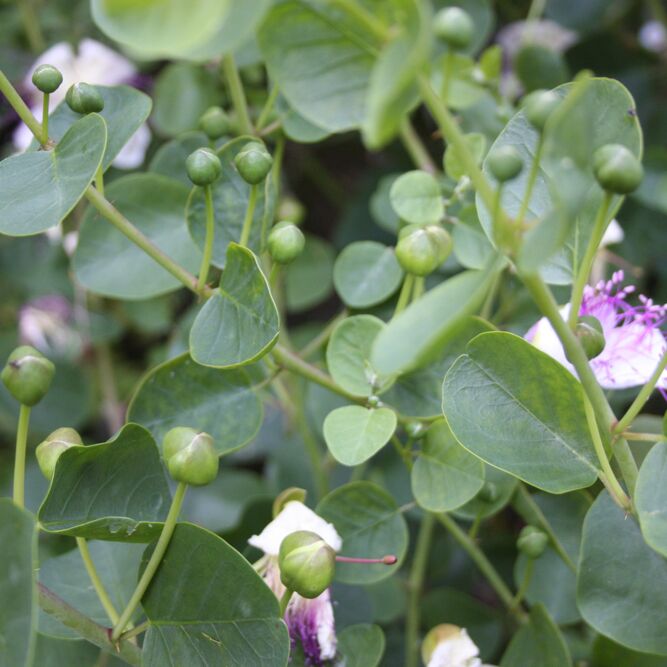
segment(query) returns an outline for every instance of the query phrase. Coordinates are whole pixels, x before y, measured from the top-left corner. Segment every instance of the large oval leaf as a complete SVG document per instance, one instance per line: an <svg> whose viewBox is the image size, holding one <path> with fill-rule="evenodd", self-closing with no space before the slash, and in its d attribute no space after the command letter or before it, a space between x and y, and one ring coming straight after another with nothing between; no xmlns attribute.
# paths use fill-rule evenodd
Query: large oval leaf
<svg viewBox="0 0 667 667"><path fill-rule="evenodd" d="M357 624L346 627L338 636L338 651L344 660L345 667L376 667L380 664L385 648L385 639L383 631L378 625L362 624Z"/></svg>
<svg viewBox="0 0 667 667"><path fill-rule="evenodd" d="M667 556L667 443L661 442L654 445L642 463L636 486L635 501L642 532L647 543L664 556Z"/></svg>

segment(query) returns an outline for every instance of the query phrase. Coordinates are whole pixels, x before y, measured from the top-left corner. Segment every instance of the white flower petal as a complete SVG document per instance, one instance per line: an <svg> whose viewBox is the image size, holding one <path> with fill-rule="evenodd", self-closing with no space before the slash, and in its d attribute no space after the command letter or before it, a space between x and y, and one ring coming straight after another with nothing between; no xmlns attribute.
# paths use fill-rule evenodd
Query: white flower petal
<svg viewBox="0 0 667 667"><path fill-rule="evenodd" d="M624 238L624 233L622 228L616 219L612 219L604 233L600 243L600 247L604 247L608 245L616 244L622 242Z"/></svg>
<svg viewBox="0 0 667 667"><path fill-rule="evenodd" d="M438 643L432 653L427 667L482 667L481 661L478 657L479 653L479 649L471 639L465 629L461 628L457 634L448 637Z"/></svg>
<svg viewBox="0 0 667 667"><path fill-rule="evenodd" d="M76 64L79 80L94 84L110 86L118 85L129 80L137 73L137 69L128 59L101 43L91 39L83 39L80 43Z"/></svg>
<svg viewBox="0 0 667 667"><path fill-rule="evenodd" d="M113 166L120 169L135 169L142 165L146 152L151 140L151 134L147 124L143 123L137 130L123 147L116 157L113 162Z"/></svg>

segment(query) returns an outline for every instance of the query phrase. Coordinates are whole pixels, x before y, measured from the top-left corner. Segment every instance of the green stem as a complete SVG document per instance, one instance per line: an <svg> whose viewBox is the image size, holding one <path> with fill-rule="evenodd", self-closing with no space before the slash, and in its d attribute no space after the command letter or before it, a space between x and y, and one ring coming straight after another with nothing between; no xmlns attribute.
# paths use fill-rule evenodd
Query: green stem
<svg viewBox="0 0 667 667"><path fill-rule="evenodd" d="M422 276L416 276L414 282L412 297L412 301L416 301L423 295L425 287L425 278Z"/></svg>
<svg viewBox="0 0 667 667"><path fill-rule="evenodd" d="M301 358L305 359L312 355L327 343L331 335L340 322L347 318L349 313L346 309L343 309L341 313L334 317L322 330L319 334L300 350L299 355Z"/></svg>
<svg viewBox="0 0 667 667"><path fill-rule="evenodd" d="M523 577L518 590L514 598L514 607L520 605L530 585L534 571L535 559L528 557Z"/></svg>
<svg viewBox="0 0 667 667"><path fill-rule="evenodd" d="M236 65L233 54L229 53L222 58L222 67L232 101L239 123L239 128L242 134L253 134L254 132L249 114L244 90Z"/></svg>
<svg viewBox="0 0 667 667"><path fill-rule="evenodd" d="M394 312L394 317L401 313L408 305L412 293L415 277L413 274L406 274L396 305Z"/></svg>
<svg viewBox="0 0 667 667"><path fill-rule="evenodd" d="M365 27L375 38L381 42L386 41L389 37L389 30L378 18L359 3L354 0L332 0L332 2Z"/></svg>
<svg viewBox="0 0 667 667"><path fill-rule="evenodd" d="M274 84L271 90L263 108L256 122L256 131L259 133L266 125L277 99L279 92L278 86Z"/></svg>
<svg viewBox="0 0 667 667"><path fill-rule="evenodd" d="M31 0L18 0L18 4L25 33L31 50L34 54L38 54L45 50L46 44L41 28L37 13L34 8Z"/></svg>
<svg viewBox="0 0 667 667"><path fill-rule="evenodd" d="M530 202L533 190L536 182L537 176L539 172L540 162L544 146L544 134L542 131L539 136L537 145L531 166L524 195L521 204L519 212L516 219L519 224L523 224Z"/></svg>
<svg viewBox="0 0 667 667"><path fill-rule="evenodd" d="M281 266L278 262L274 262L271 267L268 279L269 285L273 293L277 288L278 282L280 275L280 270Z"/></svg>
<svg viewBox="0 0 667 667"><path fill-rule="evenodd" d="M109 638L108 629L98 624L71 606L42 584L37 583L39 605L43 610L57 619L64 625L73 630L83 638L102 649L108 651L118 658L135 667L141 667L141 650L133 643L121 640L116 643L112 643Z"/></svg>
<svg viewBox="0 0 667 667"><path fill-rule="evenodd" d="M290 600L293 594L293 591L289 589L286 589L281 598L280 603L280 617L282 618L285 614Z"/></svg>
<svg viewBox="0 0 667 667"><path fill-rule="evenodd" d="M172 534L173 534L187 488L186 483L180 482L177 487L167 516L154 550L138 583L126 607L122 613L112 632L111 638L113 642L117 641L125 629L142 598L161 562L167 550Z"/></svg>
<svg viewBox="0 0 667 667"><path fill-rule="evenodd" d="M653 442L660 442L667 441L667 435L662 434L648 433L634 433L629 431L625 431L621 434L628 440L634 441Z"/></svg>
<svg viewBox="0 0 667 667"><path fill-rule="evenodd" d="M611 193L605 192L604 196L598 211L589 243L584 256L575 277L572 288L570 302L570 310L568 318L568 325L574 330L577 323L583 298L583 294L598 248L603 236L608 223L608 213L612 197Z"/></svg>
<svg viewBox="0 0 667 667"><path fill-rule="evenodd" d="M241 234L239 242L240 245L247 247L250 236L250 233L253 221L259 189L259 185L254 183L251 187L247 206Z"/></svg>
<svg viewBox="0 0 667 667"><path fill-rule="evenodd" d="M448 106L448 101L450 85L452 77L454 62L454 52L450 46L445 54L444 67L442 89L442 99L445 105Z"/></svg>
<svg viewBox="0 0 667 667"><path fill-rule="evenodd" d="M429 173L434 174L437 172L437 168L407 116L400 125L400 138L411 159L418 168Z"/></svg>
<svg viewBox="0 0 667 667"><path fill-rule="evenodd" d="M150 621L145 621L140 624L124 633L120 636L120 641L128 640L133 638L144 632L148 629L150 625Z"/></svg>
<svg viewBox="0 0 667 667"><path fill-rule="evenodd" d="M215 226L214 208L213 203L212 189L210 185L206 185L204 189L206 216L206 226L205 243L197 283L197 292L202 293L205 286L209 271L212 257L213 249Z"/></svg>
<svg viewBox="0 0 667 667"><path fill-rule="evenodd" d="M22 404L20 406L16 437L16 443L14 469L13 490L13 499L15 504L23 509L25 502L25 468L28 432L31 408Z"/></svg>
<svg viewBox="0 0 667 667"><path fill-rule="evenodd" d="M87 542L84 538L77 537L76 542L86 570L100 601L112 624L115 625L119 620L119 616L100 578L96 569L89 550Z"/></svg>
<svg viewBox="0 0 667 667"><path fill-rule="evenodd" d="M41 145L44 146L47 144L49 137L48 133L49 115L49 103L50 95L44 92L43 97L42 127L42 135L40 141Z"/></svg>
<svg viewBox="0 0 667 667"><path fill-rule="evenodd" d="M438 520L452 536L457 543L465 550L483 574L502 602L520 623L525 623L527 618L523 608L519 605L515 606L513 595L494 567L474 541L458 525L455 520L445 513L436 514Z"/></svg>
<svg viewBox="0 0 667 667"><path fill-rule="evenodd" d="M407 445L403 445L397 435L393 434L391 438L392 445L393 445L396 451L403 461L406 467L409 471L412 470L413 465L411 449Z"/></svg>
<svg viewBox="0 0 667 667"><path fill-rule="evenodd" d="M0 92L4 95L6 99L35 137L41 142L42 134L42 125L36 119L30 110L11 83L0 69Z"/></svg>
<svg viewBox="0 0 667 667"><path fill-rule="evenodd" d="M198 294L197 283L197 278L191 274L167 255L137 228L119 211L94 188L90 187L86 191L85 196L97 211L106 219L161 266L181 282L189 289ZM211 290L207 288L202 292L205 296L210 294Z"/></svg>
<svg viewBox="0 0 667 667"><path fill-rule="evenodd" d="M495 191L492 215L492 238L498 248L503 247L504 243L504 239L501 236L501 231L500 218L502 210L502 198L503 184L499 182Z"/></svg>
<svg viewBox="0 0 667 667"><path fill-rule="evenodd" d="M421 521L411 568L408 581L408 604L405 631L405 667L418 667L419 661L419 633L421 617L421 610L420 601L435 523L434 515L426 512Z"/></svg>
<svg viewBox="0 0 667 667"><path fill-rule="evenodd" d="M650 396L667 365L667 350L665 350L662 357L648 381L642 388L636 398L623 416L613 428L613 433L618 434L623 432L630 426L641 410Z"/></svg>
<svg viewBox="0 0 667 667"><path fill-rule="evenodd" d="M101 162L96 172L95 177L95 187L102 197L106 196L105 195L104 184L104 171L102 162Z"/></svg>

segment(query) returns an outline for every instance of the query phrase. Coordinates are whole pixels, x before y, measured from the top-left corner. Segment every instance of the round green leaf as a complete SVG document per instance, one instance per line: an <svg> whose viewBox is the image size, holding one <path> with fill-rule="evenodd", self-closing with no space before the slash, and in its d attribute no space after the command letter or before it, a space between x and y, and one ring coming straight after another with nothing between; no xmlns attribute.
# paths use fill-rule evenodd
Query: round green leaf
<svg viewBox="0 0 667 667"><path fill-rule="evenodd" d="M644 538L649 545L664 556L667 556L667 443L659 442L652 447L642 464L638 477L635 495L635 504Z"/></svg>
<svg viewBox="0 0 667 667"><path fill-rule="evenodd" d="M484 465L482 461L468 452L456 441L445 420L439 420L429 428L421 451L412 468L411 483L414 496L420 506L427 510L435 512L448 512L463 505L474 497L484 484Z"/></svg>
<svg viewBox="0 0 667 667"><path fill-rule="evenodd" d="M355 466L369 459L387 443L395 431L397 423L396 414L388 408L369 409L356 405L337 408L328 414L325 420L323 428L325 441L333 457L344 465Z"/></svg>
<svg viewBox="0 0 667 667"><path fill-rule="evenodd" d="M73 267L77 278L82 285L92 292L123 299L144 299L167 293L181 287L182 283L163 268L102 217L97 211L91 208L85 215L73 261ZM176 181L153 174L132 174L113 181L106 189L107 196L118 210L163 251L186 269L196 272L200 259L200 253L189 238L185 227L184 210L189 190Z"/></svg>
<svg viewBox="0 0 667 667"><path fill-rule="evenodd" d="M333 279L336 290L345 304L351 308L364 309L380 304L394 294L401 284L404 273L394 254L394 249L373 241L361 241L348 245L338 256L334 265Z"/></svg>
<svg viewBox="0 0 667 667"><path fill-rule="evenodd" d="M484 488L471 500L461 507L457 508L453 513L456 517L464 520L473 521L479 518L487 518L502 510L511 500L518 482L516 478L492 466L485 465L485 486L491 485L495 496L492 500L488 500L484 492Z"/></svg>
<svg viewBox="0 0 667 667"><path fill-rule="evenodd" d="M219 368L227 368L251 363L266 354L277 341L279 332L279 315L266 279L254 254L246 248L230 242L227 252L226 268L223 272L219 287L198 314L190 332L190 352L193 360L199 364Z"/></svg>
<svg viewBox="0 0 667 667"><path fill-rule="evenodd" d="M467 449L485 461L537 487L553 493L561 493L589 486L595 482L599 473L597 459L583 410L582 386L562 365L518 336L503 332L491 332L478 335L467 347L467 353L459 358L447 373L443 386L443 412L457 440Z"/></svg>
<svg viewBox="0 0 667 667"><path fill-rule="evenodd" d="M356 564L338 563L336 569L336 579L341 582L352 584L370 584L391 576L400 566L406 554L408 542L407 526L398 505L388 493L375 484L368 482L352 482L338 488L327 495L318 505L317 513L325 519L333 523L343 540L341 555L372 558L381 558L387 555L395 555L398 559L397 563L391 566L383 564L364 565L360 567Z"/></svg>
<svg viewBox="0 0 667 667"><path fill-rule="evenodd" d="M419 224L438 223L444 214L444 207L442 191L437 180L432 174L419 170L414 170L401 175L391 186L390 195L390 200L393 208L400 218L410 223Z"/></svg>
<svg viewBox="0 0 667 667"><path fill-rule="evenodd" d="M304 251L289 265L285 269L285 286L287 307L290 312L300 312L308 309L324 300L331 293L333 286L332 276L335 253L330 244L317 237L306 235L306 243Z"/></svg>
<svg viewBox="0 0 667 667"><path fill-rule="evenodd" d="M156 441L160 444L167 431L176 426L186 426L209 433L219 454L226 454L245 445L256 435L261 425L263 414L263 405L253 390L249 376L243 369L225 370L207 368L193 362L188 354L184 354L151 370L141 382L130 403L128 410L128 420L141 424L151 432Z"/></svg>
<svg viewBox="0 0 667 667"><path fill-rule="evenodd" d="M54 150L29 152L13 156L0 162L0 233L12 236L25 236L39 233L55 226L66 217L85 193L102 161L107 141L107 132L104 120L97 114L89 114L75 123L65 134Z"/></svg>
<svg viewBox="0 0 667 667"><path fill-rule="evenodd" d="M378 625L364 624L347 626L338 636L338 652L344 660L345 667L376 667L380 664L385 648L385 638L382 630Z"/></svg>

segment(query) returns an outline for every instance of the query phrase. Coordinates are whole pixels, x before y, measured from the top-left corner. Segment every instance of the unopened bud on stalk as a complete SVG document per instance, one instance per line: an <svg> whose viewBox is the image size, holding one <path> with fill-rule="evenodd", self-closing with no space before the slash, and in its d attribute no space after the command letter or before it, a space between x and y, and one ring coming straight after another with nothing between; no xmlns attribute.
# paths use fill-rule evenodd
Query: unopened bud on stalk
<svg viewBox="0 0 667 667"><path fill-rule="evenodd" d="M62 83L63 77L60 71L54 66L47 64L43 64L36 68L32 76L32 81L37 89L46 94L50 94L56 91Z"/></svg>
<svg viewBox="0 0 667 667"><path fill-rule="evenodd" d="M305 236L297 226L287 221L283 221L276 224L269 234L267 243L269 251L273 260L280 264L287 264L291 262L299 256L305 247Z"/></svg>
<svg viewBox="0 0 667 667"><path fill-rule="evenodd" d="M55 372L55 365L40 352L31 346L19 346L9 356L7 362L0 375L3 382L14 398L22 404L31 407L40 402L49 389Z"/></svg>
<svg viewBox="0 0 667 667"><path fill-rule="evenodd" d="M200 118L199 124L201 128L210 140L216 140L229 133L231 129L231 121L223 109L218 106L214 106L207 109Z"/></svg>
<svg viewBox="0 0 667 667"><path fill-rule="evenodd" d="M537 90L527 95L523 102L524 113L528 121L540 132L542 132L550 116L561 102L561 98L553 91L541 90Z"/></svg>
<svg viewBox="0 0 667 667"><path fill-rule="evenodd" d="M234 161L235 165L239 173L244 180L251 185L255 185L263 181L271 170L273 162L273 158L262 143L258 142L250 142L235 156Z"/></svg>
<svg viewBox="0 0 667 667"><path fill-rule="evenodd" d="M548 544L549 540L548 536L541 530L535 526L527 525L520 532L517 542L517 546L518 550L531 559L537 559L543 554Z"/></svg>
<svg viewBox="0 0 667 667"><path fill-rule="evenodd" d="M579 340L589 360L595 358L604 350L606 343L602 326L598 319L592 316L580 316L577 322L575 330L575 335Z"/></svg>
<svg viewBox="0 0 667 667"><path fill-rule="evenodd" d="M166 434L163 441L163 455L170 474L174 480L195 486L202 486L208 484L216 478L218 471L219 461L212 437L208 434L188 427L175 427Z"/></svg>
<svg viewBox="0 0 667 667"><path fill-rule="evenodd" d="M308 531L297 531L287 536L281 543L278 557L281 580L286 588L297 593L303 597L311 599L319 596L330 586L334 576L335 568L335 551L321 538L315 533Z"/></svg>
<svg viewBox="0 0 667 667"><path fill-rule="evenodd" d="M396 246L396 257L405 271L416 276L425 276L431 273L446 260L452 250L452 240L447 231L438 225L433 224L424 226L410 225L402 230L399 236L399 240Z"/></svg>
<svg viewBox="0 0 667 667"><path fill-rule="evenodd" d="M436 36L448 44L452 49L461 50L466 48L470 43L472 39L474 31L474 25L471 17L466 11L458 7L449 7L441 10L435 15L433 26Z"/></svg>
<svg viewBox="0 0 667 667"><path fill-rule="evenodd" d="M221 176L222 168L220 160L213 150L207 148L200 148L191 153L186 160L186 170L189 178L193 184L203 187L211 184Z"/></svg>
<svg viewBox="0 0 667 667"><path fill-rule="evenodd" d="M104 101L98 90L93 86L83 82L72 84L66 94L66 102L71 109L76 113L85 114L99 112L104 109Z"/></svg>
<svg viewBox="0 0 667 667"><path fill-rule="evenodd" d="M54 474L57 461L63 452L71 447L83 444L81 437L77 431L68 427L63 427L54 431L41 443L37 446L35 454L41 471L48 480L52 479Z"/></svg>
<svg viewBox="0 0 667 667"><path fill-rule="evenodd" d="M602 188L607 191L617 194L628 194L637 189L643 178L643 169L641 163L628 148L620 144L607 144L596 151L593 156L593 170L595 177Z"/></svg>

